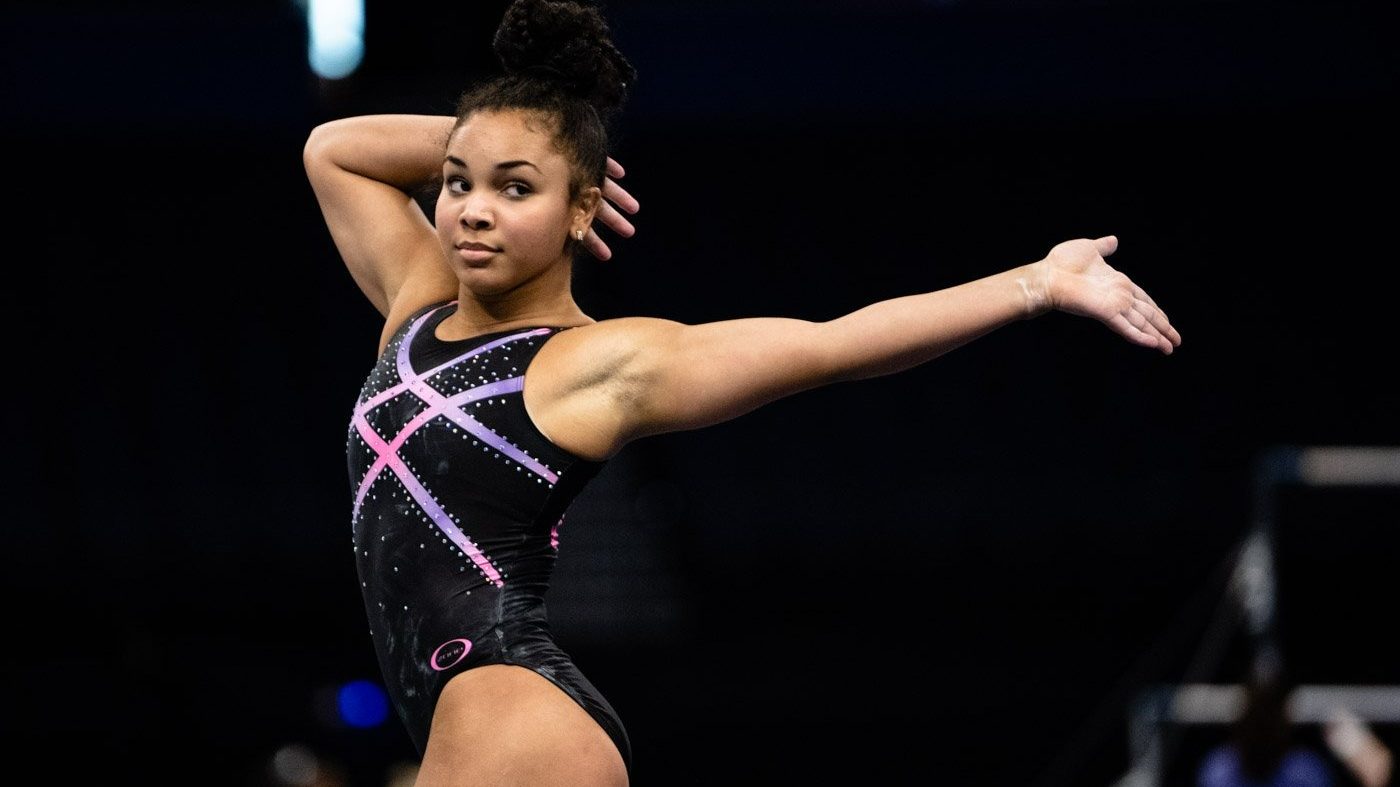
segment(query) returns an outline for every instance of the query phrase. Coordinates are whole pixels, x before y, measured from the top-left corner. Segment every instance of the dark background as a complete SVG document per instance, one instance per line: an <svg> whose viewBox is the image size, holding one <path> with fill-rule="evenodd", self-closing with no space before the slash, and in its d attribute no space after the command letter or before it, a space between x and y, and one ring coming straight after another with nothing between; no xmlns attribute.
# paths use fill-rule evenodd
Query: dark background
<svg viewBox="0 0 1400 787"><path fill-rule="evenodd" d="M1241 636L1206 648L1231 552L1251 522L1254 462L1273 446L1400 444L1394 372L1395 228L1395 12L1384 2L652 2L613 0L605 14L640 78L612 142L642 209L631 240L603 231L616 256L577 265L576 299L593 319L646 314L691 323L762 315L829 320L880 300L948 287L1038 259L1063 239L1118 235L1112 259L1168 312L1184 343L1171 357L1130 344L1099 323L1060 313L1011 325L929 363L895 375L814 389L708 429L656 436L627 446L574 503L550 603L558 639L620 712L634 742L637 785L767 783L1111 784L1129 765L1126 713L1137 692L1157 683L1239 681L1248 650ZM5 738L13 757L62 778L87 773L148 783L264 784L266 758L288 742L309 746L356 785L384 785L388 767L416 757L396 719L368 731L336 724L326 698L345 681L379 678L351 559L344 431L383 324L339 261L299 160L310 128L336 117L383 112L449 114L456 94L494 67L488 41L506 3L368 3L362 68L342 83L324 85L307 69L304 13L293 3L36 3L8 6L1 36L11 362L5 410ZM1280 639L1292 679L1309 684L1400 684L1393 618L1396 490L1291 490L1280 499ZM1197 727L1175 736L1169 771L1180 785L1223 730ZM1375 728L1395 750L1395 728Z"/></svg>

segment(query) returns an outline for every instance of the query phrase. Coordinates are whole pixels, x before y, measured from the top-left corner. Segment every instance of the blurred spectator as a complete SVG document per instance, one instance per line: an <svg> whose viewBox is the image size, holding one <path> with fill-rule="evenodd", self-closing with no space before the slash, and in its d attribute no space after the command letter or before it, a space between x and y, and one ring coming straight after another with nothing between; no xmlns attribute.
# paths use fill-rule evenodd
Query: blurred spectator
<svg viewBox="0 0 1400 787"><path fill-rule="evenodd" d="M290 743L279 748L266 762L266 771L270 784L274 787L347 787L347 778L344 767L340 763L319 754L312 748L302 744Z"/></svg>
<svg viewBox="0 0 1400 787"><path fill-rule="evenodd" d="M1295 744L1293 740L1293 726L1286 709L1287 691L1282 680L1255 680L1246 686L1246 704L1228 742L1214 749L1204 758L1197 775L1197 787L1333 787L1335 779L1323 755L1307 747Z"/></svg>
<svg viewBox="0 0 1400 787"><path fill-rule="evenodd" d="M385 787L415 787L419 768L418 763L405 762L394 763L389 769L386 778Z"/></svg>

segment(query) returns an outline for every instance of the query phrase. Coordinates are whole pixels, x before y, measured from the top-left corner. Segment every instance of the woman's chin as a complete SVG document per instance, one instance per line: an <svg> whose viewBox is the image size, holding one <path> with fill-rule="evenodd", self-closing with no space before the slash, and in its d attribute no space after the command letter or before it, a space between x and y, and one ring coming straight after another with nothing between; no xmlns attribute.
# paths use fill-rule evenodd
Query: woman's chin
<svg viewBox="0 0 1400 787"><path fill-rule="evenodd" d="M479 268L459 271L458 279L466 290L477 296L493 296L506 293L518 287L520 282L510 278L501 276L497 271L493 276L491 271Z"/></svg>
<svg viewBox="0 0 1400 787"><path fill-rule="evenodd" d="M489 260L479 262L460 259L454 261L452 267L463 287L477 295L488 296L506 293L549 273L559 263L568 262L567 258L537 267L528 263L507 259L501 254L491 255Z"/></svg>

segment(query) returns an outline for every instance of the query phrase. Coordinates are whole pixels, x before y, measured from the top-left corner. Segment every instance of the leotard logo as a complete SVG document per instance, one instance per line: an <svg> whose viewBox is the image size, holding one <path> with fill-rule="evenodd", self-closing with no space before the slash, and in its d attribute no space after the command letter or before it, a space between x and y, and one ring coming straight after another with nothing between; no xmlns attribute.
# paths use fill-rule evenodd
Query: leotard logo
<svg viewBox="0 0 1400 787"><path fill-rule="evenodd" d="M430 666L437 671L443 671L457 664L465 657L472 647L471 641L465 638L456 638L443 643L435 650L430 659Z"/></svg>

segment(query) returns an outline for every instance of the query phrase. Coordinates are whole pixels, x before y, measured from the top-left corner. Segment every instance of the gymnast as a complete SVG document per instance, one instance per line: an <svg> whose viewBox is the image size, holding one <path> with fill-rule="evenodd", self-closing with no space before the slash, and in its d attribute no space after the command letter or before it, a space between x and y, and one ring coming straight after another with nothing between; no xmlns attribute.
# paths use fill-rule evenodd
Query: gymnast
<svg viewBox="0 0 1400 787"><path fill-rule="evenodd" d="M581 311L571 292L572 265L584 252L606 261L612 251L592 227L596 221L629 238L638 202L616 183L625 170L607 154L607 129L636 77L597 9L572 2L517 0L508 7L492 42L504 73L461 94L455 116L370 115L333 120L313 128L304 147L304 166L329 232L354 281L385 320L376 361L362 385L347 432L353 546L370 634L392 703L421 757L419 785L626 785L633 772L627 730L611 705L551 637L544 602L568 505L622 447L643 437L719 424L806 389L910 370L1002 326L1057 310L1098 320L1131 343L1170 355L1182 338L1146 292L1105 260L1118 249L1115 235L1065 240L1039 260L945 289L883 300L826 322L762 316L693 325L638 315L597 320ZM439 186L431 224L412 195L436 182Z"/></svg>

